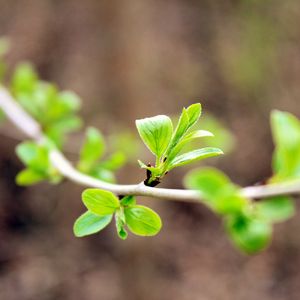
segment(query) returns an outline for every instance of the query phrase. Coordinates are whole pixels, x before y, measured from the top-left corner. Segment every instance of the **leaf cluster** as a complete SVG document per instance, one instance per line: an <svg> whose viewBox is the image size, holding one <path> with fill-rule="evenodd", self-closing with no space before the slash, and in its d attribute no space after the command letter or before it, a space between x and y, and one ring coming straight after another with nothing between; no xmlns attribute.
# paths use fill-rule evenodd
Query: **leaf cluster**
<svg viewBox="0 0 300 300"><path fill-rule="evenodd" d="M50 141L46 140L41 145L31 141L26 141L20 144L16 148L16 153L19 158L24 164L26 168L18 173L16 180L17 184L24 186L35 184L44 180L48 180L52 183L59 183L62 178L56 170L52 165L49 160L49 152L53 146Z"/></svg>
<svg viewBox="0 0 300 300"><path fill-rule="evenodd" d="M136 121L136 125L140 136L147 147L156 156L156 161L155 166L147 165L139 160L140 166L148 170L148 177L145 183L150 186L159 183L162 177L171 170L177 167L210 157L219 155L223 153L219 148L208 147L194 150L181 154L181 152L187 144L194 140L202 137L213 136L213 134L208 131L198 130L191 131L192 127L198 122L202 111L200 103L197 103L183 109L176 127L173 131L173 125L171 120L168 116L160 115L154 117L141 119Z"/></svg>
<svg viewBox="0 0 300 300"><path fill-rule="evenodd" d="M14 96L24 109L34 117L42 126L44 132L51 140L55 142L58 147L62 147L65 140L65 135L70 132L77 130L82 126L82 121L76 114L80 106L80 99L74 92L66 91L59 91L55 85L44 81L39 80L38 76L32 65L28 63L21 63L16 68L11 81L11 90Z"/></svg>
<svg viewBox="0 0 300 300"><path fill-rule="evenodd" d="M112 193L108 191L96 189L86 189L82 195L82 201L88 210L75 221L74 228L74 233L77 237L81 237L93 234L100 231L110 224L115 215L115 222L118 235L121 239L126 239L128 235L127 230L128 228L134 235L145 236L151 236L155 235L160 231L162 224L160 217L151 209L145 206L137 205L134 196L126 196L121 201Z"/></svg>
<svg viewBox="0 0 300 300"><path fill-rule="evenodd" d="M125 164L126 160L125 156L122 151L117 151L113 152L110 156L104 159L103 158L106 148L106 144L103 136L100 131L93 127L88 127L85 134L85 139L81 147L79 161L77 167L80 171L94 177L104 181L111 182L116 182L114 172L121 168Z"/></svg>
<svg viewBox="0 0 300 300"><path fill-rule="evenodd" d="M227 233L237 247L243 251L250 254L260 251L270 244L272 233L272 224L284 221L290 218L294 213L294 205L291 199L286 197L276 197L264 200L260 202L254 202L242 196L241 192L241 188L231 182L227 176L219 170L211 168L205 168L198 170L192 171L185 179L187 187L199 190L199 192L205 204L217 214L222 217Z"/></svg>

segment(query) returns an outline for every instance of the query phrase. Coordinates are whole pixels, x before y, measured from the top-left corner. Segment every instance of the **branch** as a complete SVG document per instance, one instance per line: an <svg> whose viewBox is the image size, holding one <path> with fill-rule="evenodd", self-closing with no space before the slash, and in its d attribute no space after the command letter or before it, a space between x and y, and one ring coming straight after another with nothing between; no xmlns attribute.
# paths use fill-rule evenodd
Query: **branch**
<svg viewBox="0 0 300 300"><path fill-rule="evenodd" d="M175 200L189 202L197 202L201 201L201 192L193 190L156 188L145 186L143 182L135 185L127 185L111 184L94 178L84 174L75 169L62 153L56 149L50 151L50 161L55 168L64 176L72 181L84 186L93 187L110 191L118 195L126 195L147 196L169 200ZM4 88L0 86L0 106L12 123L27 136L39 143L41 143L45 137L39 124L14 100L9 92ZM291 182L265 185L261 186L246 187L241 190L242 195L251 199L255 199L290 194L300 194L300 181L298 180Z"/></svg>

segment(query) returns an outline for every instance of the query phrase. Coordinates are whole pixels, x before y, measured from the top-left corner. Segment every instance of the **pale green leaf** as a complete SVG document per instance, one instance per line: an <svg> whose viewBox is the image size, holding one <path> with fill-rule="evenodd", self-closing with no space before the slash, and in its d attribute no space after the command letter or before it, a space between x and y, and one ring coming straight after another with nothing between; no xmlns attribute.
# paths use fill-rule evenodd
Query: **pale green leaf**
<svg viewBox="0 0 300 300"><path fill-rule="evenodd" d="M111 221L113 216L112 214L110 215L106 215L102 216L95 214L90 211L87 211L76 220L74 224L73 230L76 237L81 237L93 234L98 232L105 228Z"/></svg>
<svg viewBox="0 0 300 300"><path fill-rule="evenodd" d="M295 213L295 206L293 201L291 198L284 196L280 196L265 200L264 200L256 204L256 213L258 217L270 222L280 222L285 221L291 218Z"/></svg>
<svg viewBox="0 0 300 300"><path fill-rule="evenodd" d="M177 144L177 145L170 150L169 153L168 158L167 156L168 161L172 161L175 157L184 147L187 144L193 140L198 138L207 137L211 137L214 135L210 132L205 130L196 130L184 136Z"/></svg>
<svg viewBox="0 0 300 300"><path fill-rule="evenodd" d="M127 206L134 205L136 204L136 200L134 196L130 195L128 196L126 196L122 198L121 203L122 206Z"/></svg>
<svg viewBox="0 0 300 300"><path fill-rule="evenodd" d="M86 130L85 140L82 147L80 152L80 156L79 169L85 172L89 170L98 159L100 159L103 154L105 149L105 145L104 140L102 135L96 128L90 127Z"/></svg>
<svg viewBox="0 0 300 300"><path fill-rule="evenodd" d="M101 162L101 163L102 168L109 169L107 170L115 171L121 168L126 162L126 158L123 152L119 151L117 151L111 155L104 161Z"/></svg>
<svg viewBox="0 0 300 300"><path fill-rule="evenodd" d="M200 103L196 103L191 105L186 109L186 110L189 120L189 128L191 128L199 119L201 115L202 109L202 108Z"/></svg>
<svg viewBox="0 0 300 300"><path fill-rule="evenodd" d="M92 212L98 215L104 215L113 214L120 206L119 200L117 198L114 194L108 191L106 191L98 189L86 189L82 194L82 200L86 207Z"/></svg>
<svg viewBox="0 0 300 300"><path fill-rule="evenodd" d="M23 186L27 186L35 184L48 178L47 177L45 174L46 173L39 172L33 169L25 169L23 170L17 174L16 179L16 183L19 185Z"/></svg>
<svg viewBox="0 0 300 300"><path fill-rule="evenodd" d="M17 66L17 67L13 76L12 81L12 85L13 91L17 94L21 92L32 92L34 89L37 83L38 79L38 77L32 65L28 63L22 63Z"/></svg>
<svg viewBox="0 0 300 300"><path fill-rule="evenodd" d="M271 240L272 234L272 227L269 223L259 219L248 219L242 216L232 216L226 220L226 228L228 233L232 240L239 249L249 254L257 253L262 250L268 246Z"/></svg>
<svg viewBox="0 0 300 300"><path fill-rule="evenodd" d="M223 154L223 153L220 149L216 148L207 147L205 148L199 149L185 153L174 158L169 164L169 169L173 169L173 168L191 163L195 161L211 157L217 156Z"/></svg>
<svg viewBox="0 0 300 300"><path fill-rule="evenodd" d="M46 148L33 142L23 142L16 147L16 154L25 165L36 170L43 171L44 171L49 168L48 152Z"/></svg>
<svg viewBox="0 0 300 300"><path fill-rule="evenodd" d="M162 223L159 215L149 208L139 205L132 205L134 206L125 207L124 212L127 225L131 232L137 235L144 236L152 236L157 234L160 230L162 226Z"/></svg>
<svg viewBox="0 0 300 300"><path fill-rule="evenodd" d="M154 117L142 119L136 121L136 125L140 136L145 144L153 154L154 154L158 157L161 157L167 148L169 144L172 137L173 126L171 120L168 116L163 115L159 115Z"/></svg>
<svg viewBox="0 0 300 300"><path fill-rule="evenodd" d="M126 223L125 218L125 216L123 210L119 209L121 210L117 210L115 214L115 219L117 232L119 237L124 240L127 239L128 234L125 228Z"/></svg>
<svg viewBox="0 0 300 300"><path fill-rule="evenodd" d="M194 170L187 175L185 179L185 185L189 188L193 189L197 189L201 193L201 197L205 200L207 205L212 209L217 212L223 214L240 213L245 206L249 201L241 196L239 192L240 190L238 186L234 185L226 175L220 171L216 169L210 168L203 168L198 170Z"/></svg>
<svg viewBox="0 0 300 300"><path fill-rule="evenodd" d="M285 112L277 111L273 111L271 117L272 132L275 144L275 151L273 159L273 167L275 175L271 180L272 182L281 181L285 180L290 179L300 178L300 121L296 117L289 113Z"/></svg>

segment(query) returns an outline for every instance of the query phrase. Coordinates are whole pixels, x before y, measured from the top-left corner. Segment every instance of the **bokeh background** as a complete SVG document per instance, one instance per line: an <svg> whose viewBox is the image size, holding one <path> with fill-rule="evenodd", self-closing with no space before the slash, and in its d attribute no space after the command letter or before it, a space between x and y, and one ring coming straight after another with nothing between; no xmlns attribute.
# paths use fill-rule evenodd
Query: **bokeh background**
<svg viewBox="0 0 300 300"><path fill-rule="evenodd" d="M229 0L225 1L195 0L152 1L140 0L123 1L37 0L0 0L0 34L11 38L12 47L7 59L11 69L18 61L29 60L35 64L42 78L57 83L60 88L75 90L83 99L82 116L88 125L96 126L109 135L127 128L134 131L134 119L157 114L177 114L183 107L200 100L205 111L211 113L235 134L236 149L224 157L207 161L227 172L240 185L253 185L271 174L271 156L273 147L269 125L269 112L275 108L292 112L300 117L300 2L295 0ZM23 168L13 152L18 142L13 128L7 124L0 131L0 300L103 299L108 300L201 299L265 299L299 299L300 287L300 210L292 220L276 226L272 245L261 254L250 257L241 254L231 245L223 231L221 221L202 205L166 202L155 199L139 199L159 212L163 218L164 226L160 234L153 238L139 238L131 235L125 242L118 239L112 225L100 234L82 239L76 239L72 232L73 221L85 210L80 200L81 187L69 182L54 187L46 183L28 188L16 187L13 177ZM119 175L119 182L134 183L145 177L135 164L129 164ZM182 188L182 178L188 168L183 168L168 177L163 186ZM146 149L141 147L140 156L147 159Z"/></svg>

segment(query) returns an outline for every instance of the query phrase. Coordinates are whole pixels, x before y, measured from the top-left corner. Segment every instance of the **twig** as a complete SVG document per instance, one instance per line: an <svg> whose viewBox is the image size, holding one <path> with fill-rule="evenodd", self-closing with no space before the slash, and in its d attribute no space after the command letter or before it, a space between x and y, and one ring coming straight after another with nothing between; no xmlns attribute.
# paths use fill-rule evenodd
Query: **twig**
<svg viewBox="0 0 300 300"><path fill-rule="evenodd" d="M201 201L201 192L194 190L170 189L149 187L145 186L143 182L133 185L129 185L111 184L84 174L75 169L62 153L58 149L50 151L50 160L53 166L64 176L72 181L84 186L93 187L110 191L118 195L125 195L148 196L165 199L189 202L197 202ZM4 88L0 86L0 106L11 122L29 137L39 143L45 138L38 123L16 102L8 91ZM299 179L294 181L285 183L271 184L260 186L246 187L241 190L242 195L251 199L255 199L290 194L300 194L300 183Z"/></svg>

